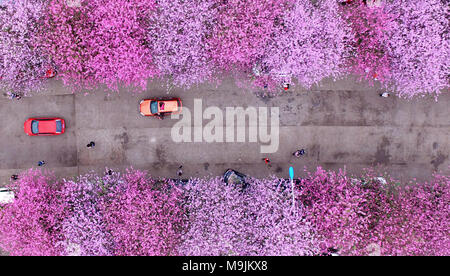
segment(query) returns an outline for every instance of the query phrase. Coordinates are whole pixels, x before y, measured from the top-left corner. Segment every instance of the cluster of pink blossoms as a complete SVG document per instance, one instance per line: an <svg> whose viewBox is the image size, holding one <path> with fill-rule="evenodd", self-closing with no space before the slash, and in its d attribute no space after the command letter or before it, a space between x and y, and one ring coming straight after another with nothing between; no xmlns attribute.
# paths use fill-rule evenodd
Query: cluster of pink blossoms
<svg viewBox="0 0 450 276"><path fill-rule="evenodd" d="M403 98L431 95L436 97L449 86L449 7L440 0L402 1L382 0L380 5L366 4L374 1L353 0L344 5L335 0L260 0L256 1L222 0L191 1L103 0L8 0L0 9L0 61L0 87L25 93L40 85L45 71L50 67L58 72L57 78L76 90L91 89L104 86L117 91L122 87L145 91L148 80L163 78L170 86L175 85L186 88L203 82L220 81L225 75L236 74L239 82L258 87L265 87L272 92L280 91L283 83L296 84L309 88L325 78L336 79L352 74L373 83L377 81Z"/></svg>
<svg viewBox="0 0 450 276"><path fill-rule="evenodd" d="M108 172L103 175L89 174L70 180L59 180L47 172L32 169L24 172L10 186L17 196L12 202L0 206L0 247L13 255L229 255L245 256L280 255L321 255L335 253L342 255L446 255L450 253L449 225L450 205L450 176L436 175L427 183L399 183L387 177L381 178L369 170L358 177L350 177L344 172L325 171L319 167L305 178L297 181L293 190L289 181L273 178L260 180L248 178L245 186L224 183L221 178L205 179L192 179L185 185L170 179L156 179L142 171L130 169L124 173Z"/></svg>
<svg viewBox="0 0 450 276"><path fill-rule="evenodd" d="M51 68L51 61L49 56L45 55L39 48L34 45L34 41L38 34L39 22L45 15L45 1L35 0L37 1L5 1L0 8L0 88L7 90L14 93L19 91L25 94L33 90L37 90L42 88L43 78L47 69Z"/></svg>

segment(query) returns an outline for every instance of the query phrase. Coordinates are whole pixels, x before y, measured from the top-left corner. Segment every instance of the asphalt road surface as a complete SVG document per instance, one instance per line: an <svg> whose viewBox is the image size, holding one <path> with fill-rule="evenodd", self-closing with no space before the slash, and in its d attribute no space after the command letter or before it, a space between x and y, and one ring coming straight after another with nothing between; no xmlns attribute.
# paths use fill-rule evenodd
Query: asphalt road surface
<svg viewBox="0 0 450 276"><path fill-rule="evenodd" d="M232 79L227 79L217 87L207 84L187 90L173 88L168 92L165 85L160 82L149 83L147 90L138 94L128 93L122 89L120 94L99 90L87 95L81 93L74 95L57 80L51 80L44 92L19 100L0 99L1 124L0 141L0 184L6 183L11 175L32 167L36 167L39 160L46 160L45 169L54 170L57 175L68 177L93 171L104 172L106 167L116 170L122 170L128 167L149 170L153 176L177 178L178 166L183 165L183 178L222 175L227 168L232 168L251 176L262 177L274 175L288 179L288 166L294 166L296 176L302 176L304 167L312 169L319 165L328 169L345 168L350 174L359 174L363 168L374 166L380 174L387 172L401 180L415 179L427 180L435 170L449 174L450 130L450 93L443 94L436 103L432 97L409 101L394 97L382 98L378 94L383 91L377 86L371 87L352 78L336 82L323 81L321 86L306 90L296 86L274 98L260 98L248 90L237 87ZM216 107L225 114L226 107L279 107L279 147L275 153L265 154L260 152L262 142L250 142L248 138L245 142L174 142L171 136L172 129L178 120L168 118L161 120L141 116L138 109L140 99L163 96L181 98L184 106L194 113L194 99L201 99L203 108ZM28 117L55 116L66 119L66 131L63 135L48 137L29 137L24 133L23 124ZM296 159L291 153L300 148L306 149L307 155ZM193 131L201 127L192 121L185 126L191 125ZM265 156L271 159L271 168L262 161ZM85 146L91 141L95 141L95 147L90 149ZM239 127L248 129L250 121ZM204 127L210 120L203 120Z"/></svg>

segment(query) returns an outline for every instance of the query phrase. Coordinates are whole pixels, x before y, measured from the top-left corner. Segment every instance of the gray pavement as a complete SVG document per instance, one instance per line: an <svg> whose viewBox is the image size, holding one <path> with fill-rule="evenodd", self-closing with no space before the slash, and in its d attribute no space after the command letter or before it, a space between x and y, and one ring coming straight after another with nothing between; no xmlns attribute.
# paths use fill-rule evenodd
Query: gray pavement
<svg viewBox="0 0 450 276"><path fill-rule="evenodd" d="M91 171L103 172L105 167L120 170L130 167L149 170L153 176L175 178L179 165L183 165L183 177L221 175L228 168L233 168L251 176L264 177L271 175L288 178L288 166L293 166L300 177L304 167L312 169L319 165L329 169L345 168L349 173L359 174L363 168L375 165L380 174L387 172L401 180L417 179L427 180L435 170L449 174L450 130L450 93L444 93L436 103L432 97L408 101L394 97L384 98L379 97L380 88L361 83L350 77L336 82L326 80L310 90L295 87L275 98L260 98L250 91L238 88L232 79L228 78L218 87L206 84L187 90L174 88L167 92L165 85L157 81L149 83L146 92L135 94L125 91L108 93L100 89L85 96L82 92L74 95L58 81L52 79L48 84L48 88L32 97L19 100L0 99L1 124L0 141L0 185L9 181L10 175L37 165L38 160L46 160L45 168L53 170L59 176L70 177ZM174 143L171 138L171 128L178 121L168 118L164 120L142 117L137 109L140 99L163 96L179 96L192 113L194 99L203 99L203 109L214 105L225 111L225 107L280 107L280 145L278 151L272 154L260 154L260 143L198 143ZM35 116L57 116L66 119L66 133L60 136L46 137L28 137L23 130L23 124L26 119ZM308 154L301 158L294 158L291 153L299 148L305 148ZM272 164L270 168L262 161L262 157L269 157ZM90 149L85 146L91 140L96 142L95 148ZM204 119L203 126L209 121Z"/></svg>

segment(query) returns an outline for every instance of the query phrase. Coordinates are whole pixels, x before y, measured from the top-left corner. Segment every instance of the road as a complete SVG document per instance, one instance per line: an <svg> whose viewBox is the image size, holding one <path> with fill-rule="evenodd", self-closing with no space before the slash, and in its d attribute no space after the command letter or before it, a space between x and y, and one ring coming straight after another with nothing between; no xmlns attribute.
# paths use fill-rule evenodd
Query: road
<svg viewBox="0 0 450 276"><path fill-rule="evenodd" d="M227 168L233 168L251 176L264 177L272 175L288 178L288 166L293 166L297 175L302 176L304 167L312 169L319 165L329 169L345 168L350 173L358 175L363 168L375 166L379 173L388 172L397 179L404 180L414 179L427 180L435 170L449 174L450 130L450 93L446 93L436 102L431 98L408 101L394 97L382 98L377 95L382 91L377 85L373 88L350 77L336 82L325 80L317 87L307 90L300 87L295 87L274 98L261 98L247 90L237 87L232 79L228 78L218 87L206 84L187 90L172 88L169 93L162 82L150 82L145 93L135 94L123 90L119 94L98 89L87 95L80 93L74 95L57 80L51 80L44 92L19 100L0 99L1 124L0 141L0 184L9 181L10 175L37 165L38 160L46 160L45 168L53 170L59 176L69 177L92 171L103 172L105 167L120 170L129 167L149 170L153 176L175 178L178 167L183 164L183 178L222 175ZM267 154L260 153L261 142L210 143L206 142L174 143L170 133L177 120L168 118L164 120L142 117L138 110L138 104L141 99L161 96L177 96L183 100L183 105L193 112L194 99L202 99L203 109L214 106L225 112L226 107L278 107L280 115L279 148L275 153ZM57 116L66 119L66 131L63 135L50 137L28 137L23 130L23 123L28 117ZM299 148L305 148L308 154L300 158L293 157L292 152ZM269 168L261 159L265 157L270 158L272 164ZM85 146L92 140L97 144L91 150ZM193 129L200 127L191 122ZM203 120L204 127L209 121ZM244 127L249 127L247 120Z"/></svg>

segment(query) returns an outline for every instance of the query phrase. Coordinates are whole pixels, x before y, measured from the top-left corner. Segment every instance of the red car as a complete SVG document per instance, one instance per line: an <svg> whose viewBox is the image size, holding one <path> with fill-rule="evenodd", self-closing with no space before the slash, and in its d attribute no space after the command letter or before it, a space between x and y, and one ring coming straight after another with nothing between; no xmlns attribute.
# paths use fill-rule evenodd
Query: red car
<svg viewBox="0 0 450 276"><path fill-rule="evenodd" d="M42 136L59 135L65 132L65 123L64 119L58 118L30 118L24 122L24 130L27 135L32 136Z"/></svg>

